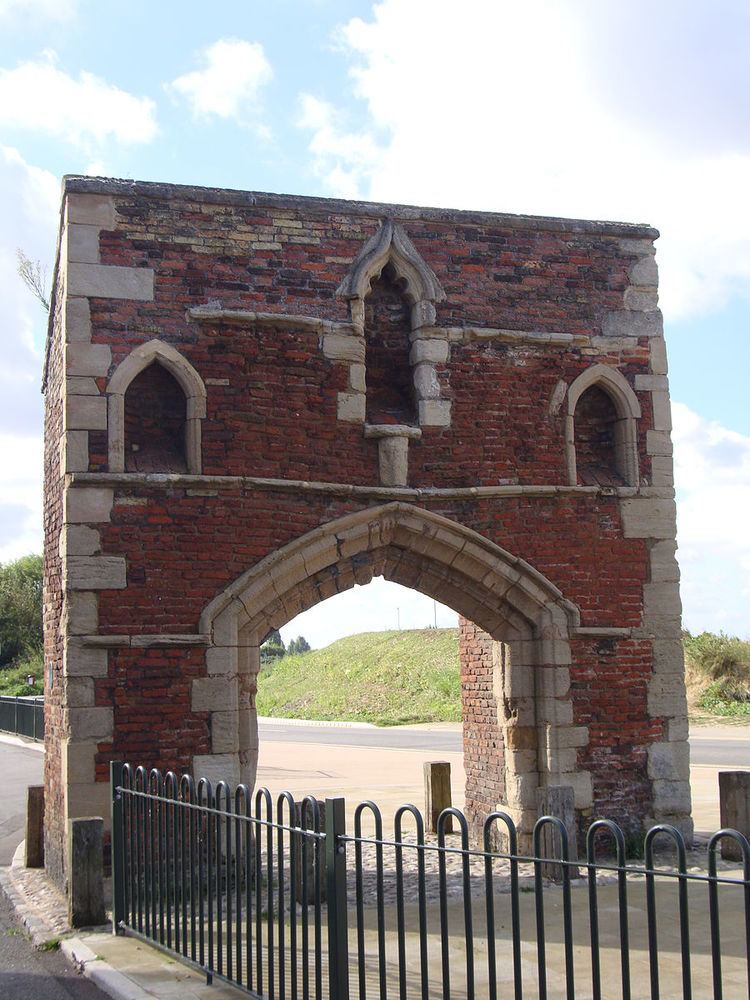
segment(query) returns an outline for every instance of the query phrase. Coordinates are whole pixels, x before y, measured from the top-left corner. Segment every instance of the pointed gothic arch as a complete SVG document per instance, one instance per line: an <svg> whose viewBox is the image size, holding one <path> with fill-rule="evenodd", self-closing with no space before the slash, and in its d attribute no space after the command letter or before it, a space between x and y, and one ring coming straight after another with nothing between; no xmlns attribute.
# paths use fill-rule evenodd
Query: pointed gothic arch
<svg viewBox="0 0 750 1000"><path fill-rule="evenodd" d="M106 391L108 399L108 463L110 472L125 472L125 395L133 380L153 364L159 364L176 380L184 393L186 405L185 440L185 456L188 473L200 474L202 470L201 451L201 420L206 416L206 388L198 372L182 354L169 344L154 339L134 349L117 367L109 380Z"/></svg>
<svg viewBox="0 0 750 1000"><path fill-rule="evenodd" d="M614 429L614 461L618 472L627 486L639 485L639 469L637 439L637 421L641 416L641 406L635 393L619 369L599 363L591 366L579 375L569 387L567 393L567 408L565 432L565 449L569 483L576 486L578 475L575 430L575 412L580 399L589 389L598 388L606 394L614 406L617 416Z"/></svg>
<svg viewBox="0 0 750 1000"><path fill-rule="evenodd" d="M512 668L503 679L504 718L498 720L505 733L508 805L525 830L536 811L536 788L548 784L573 784L581 788L581 775L574 776L566 730L573 724L569 692L570 634L580 626L579 611L554 584L528 564L464 525L408 503L394 502L342 517L306 534L266 557L231 583L206 606L200 620L201 632L208 636L207 678L194 681L193 709L200 710L205 684L211 685L215 719L211 718L212 753L195 758L194 771L208 776L221 774L253 784L257 765L258 743L254 698L260 644L269 630L280 628L298 614L324 600L380 575L445 603L512 650Z"/></svg>
<svg viewBox="0 0 750 1000"><path fill-rule="evenodd" d="M435 274L419 253L401 225L390 219L385 219L380 228L366 243L356 258L349 272L337 290L337 294L349 300L353 323L361 325L364 313L364 300L369 292L373 281L380 275L386 265L390 264L398 280L402 283L405 297L411 306L411 321L412 329L435 322L434 303L445 300L445 293Z"/></svg>

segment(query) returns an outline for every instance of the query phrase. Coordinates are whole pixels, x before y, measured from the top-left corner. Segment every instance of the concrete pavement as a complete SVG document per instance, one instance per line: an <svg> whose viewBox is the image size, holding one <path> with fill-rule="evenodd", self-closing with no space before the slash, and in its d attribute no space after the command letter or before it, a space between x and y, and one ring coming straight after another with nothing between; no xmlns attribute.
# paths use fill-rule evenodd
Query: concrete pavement
<svg viewBox="0 0 750 1000"><path fill-rule="evenodd" d="M463 805L463 761L460 751L437 752L434 742L422 747L363 746L335 737L345 729L358 738L367 727L288 726L286 742L262 736L258 781L276 793L285 788L296 794L343 795L347 798L349 827L355 803L370 797L382 807L387 833L395 807L406 801L423 804L422 766L426 760L443 759L451 762L454 805ZM134 939L95 934L74 937L63 943L64 950L87 975L113 996L130 1000L153 998L181 1000L224 1000L238 995L230 986L206 986L204 977ZM659 896L659 924L663 996L680 995L680 972L674 892L667 887ZM741 892L730 889L725 892L728 907L722 928L726 970L726 998L741 995L743 981ZM695 998L711 997L705 886L690 892ZM724 764L695 764L691 771L697 830L707 833L718 827L717 772ZM618 952L614 935L616 907L614 887L605 885L600 888L600 910L603 916L603 965L606 977L604 996L618 996ZM630 886L629 911L633 927L632 960L637 996L647 995L648 962L645 938L635 930L644 922L645 899L642 880ZM587 907L588 899L584 885L573 890L574 921L577 931L575 954L580 997L590 996ZM560 938L559 889L545 893L549 915L548 958L550 970L550 997L561 996L564 956ZM723 749L721 756L740 754L729 766L750 767L744 753L750 742L738 737L737 727L699 729L696 740ZM535 929L532 892L520 893L524 938L522 957L525 981L530 989L536 978ZM449 919L457 929L450 942L454 978L452 994L460 997L464 988L463 943L460 932L462 909L451 902ZM478 996L483 994L486 983L486 941L482 900L474 901ZM507 951L508 895L498 896L498 956ZM437 996L439 961L438 938L432 935L429 943L432 986ZM371 926L366 933L366 966L374 967L376 938ZM398 985L393 951L385 967L390 992ZM507 990L510 965L506 957L499 965L500 981ZM421 740L430 739L427 727L409 727ZM408 953L416 956L415 937L408 931ZM416 986L416 968L410 958L409 983ZM407 908L407 931L416 918L412 908ZM454 739L456 732L445 726L436 731ZM370 977L369 996L376 981ZM352 995L356 994L356 980L352 980ZM436 918L430 907L432 927Z"/></svg>
<svg viewBox="0 0 750 1000"><path fill-rule="evenodd" d="M260 742L258 784L267 786L273 793L288 790L298 795L345 795L349 817L358 802L368 798L378 803L385 817L391 817L398 806L410 801L423 806L423 763L434 760L445 760L451 763L453 804L462 809L465 778L460 740L460 724L384 728L289 724L279 720L261 720L259 724ZM707 836L719 828L718 771L750 769L750 727L724 726L691 727L691 783L693 794L693 814L697 833Z"/></svg>
<svg viewBox="0 0 750 1000"><path fill-rule="evenodd" d="M19 841L25 836L25 814L26 790L29 785L37 785L43 783L44 758L42 745L3 735L0 751L2 763L2 794L0 794L0 866L6 866L10 864Z"/></svg>

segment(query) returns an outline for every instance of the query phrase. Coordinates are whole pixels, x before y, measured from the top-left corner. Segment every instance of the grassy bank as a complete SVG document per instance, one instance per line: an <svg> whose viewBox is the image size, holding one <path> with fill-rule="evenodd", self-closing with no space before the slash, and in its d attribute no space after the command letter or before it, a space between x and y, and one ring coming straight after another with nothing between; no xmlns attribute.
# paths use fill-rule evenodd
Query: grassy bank
<svg viewBox="0 0 750 1000"><path fill-rule="evenodd" d="M278 660L260 674L257 704L261 715L307 719L365 721L380 725L450 721L460 721L461 715L457 633L456 629L371 632L344 638L323 649ZM695 636L685 633L684 640L690 721L750 724L750 642L720 634L705 633Z"/></svg>
<svg viewBox="0 0 750 1000"><path fill-rule="evenodd" d="M698 721L704 717L708 722L717 719L746 723L750 723L750 641L722 634L704 633L694 636L686 632L683 638L689 706L691 717Z"/></svg>
<svg viewBox="0 0 750 1000"><path fill-rule="evenodd" d="M422 722L461 721L457 629L429 629L410 631L388 631L360 634L341 639L322 649L299 655L287 656L262 671L258 686L257 707L261 715L306 719L364 721L380 725L391 725Z"/></svg>

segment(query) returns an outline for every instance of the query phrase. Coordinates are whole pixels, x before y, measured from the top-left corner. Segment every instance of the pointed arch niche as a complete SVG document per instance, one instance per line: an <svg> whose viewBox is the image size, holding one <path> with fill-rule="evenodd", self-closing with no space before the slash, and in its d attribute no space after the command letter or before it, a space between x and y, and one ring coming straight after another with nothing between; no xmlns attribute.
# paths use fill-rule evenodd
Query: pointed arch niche
<svg viewBox="0 0 750 1000"><path fill-rule="evenodd" d="M641 416L641 408L634 391L620 371L603 364L595 364L581 373L569 387L565 434L565 446L569 483L637 486L639 482L639 468L637 442L637 421Z"/></svg>
<svg viewBox="0 0 750 1000"><path fill-rule="evenodd" d="M210 637L206 655L207 677L193 680L192 709L210 711L211 753L193 759L194 774L254 783L258 756L258 735L255 702L256 679L260 665L259 646L267 633L291 621L296 615L330 597L381 576L444 602L486 633L487 641L509 646L511 656L499 654L495 674L504 711L497 722L507 752L504 756L506 803L528 834L536 812L536 788L557 784L585 785L589 775L572 772L576 766L569 729L574 724L570 696L570 634L581 624L578 610L549 580L525 562L460 523L411 504L395 502L346 515L304 535L268 556L234 581L206 606L200 621L200 631Z"/></svg>
<svg viewBox="0 0 750 1000"><path fill-rule="evenodd" d="M200 474L202 470L201 451L201 421L206 415L206 392L204 384L194 367L172 346L156 339L134 349L120 364L111 376L106 391L108 399L108 462L110 472L133 471L133 462L128 460L128 446L142 450L142 443L134 438L149 435L149 428L160 454L144 457L145 468L140 471L184 471L191 474Z"/></svg>
<svg viewBox="0 0 750 1000"><path fill-rule="evenodd" d="M380 476L382 485L407 485L409 440L420 439L422 426L447 426L450 422L450 401L441 397L441 387L436 366L448 360L448 341L435 333L436 303L445 299L445 294L435 274L419 253L401 225L386 218L378 230L364 245L336 293L348 300L353 329L365 340L364 401L365 436L378 439Z"/></svg>

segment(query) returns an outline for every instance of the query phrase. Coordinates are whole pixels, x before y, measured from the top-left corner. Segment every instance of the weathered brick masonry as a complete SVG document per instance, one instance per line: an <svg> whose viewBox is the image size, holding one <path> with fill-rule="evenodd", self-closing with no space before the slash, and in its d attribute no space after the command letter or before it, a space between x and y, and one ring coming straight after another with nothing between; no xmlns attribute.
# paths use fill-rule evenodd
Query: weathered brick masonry
<svg viewBox="0 0 750 1000"><path fill-rule="evenodd" d="M656 300L655 231L647 227L412 208L72 177L65 180L60 246L46 372L46 653L53 677L47 696L47 857L51 869L62 878L66 819L106 811L108 761L113 757L253 782L257 755L254 697L259 641L304 608L378 573L435 596L460 612L468 810L474 822L502 802L528 831L540 786L571 784L580 813L606 812L632 828L658 817L689 827L690 808L665 352Z"/></svg>

